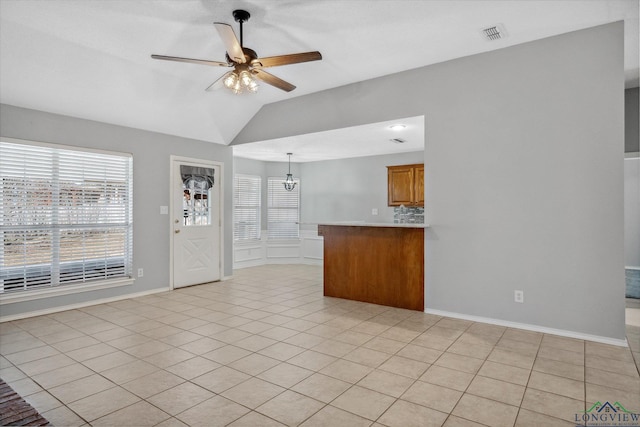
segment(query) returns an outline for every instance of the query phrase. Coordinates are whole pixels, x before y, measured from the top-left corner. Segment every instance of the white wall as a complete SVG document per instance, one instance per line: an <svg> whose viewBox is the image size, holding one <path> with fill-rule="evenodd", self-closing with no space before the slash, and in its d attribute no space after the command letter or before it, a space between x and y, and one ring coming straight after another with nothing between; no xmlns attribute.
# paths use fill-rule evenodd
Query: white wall
<svg viewBox="0 0 640 427"><path fill-rule="evenodd" d="M322 265L323 259L323 238L317 235L317 228L307 229L308 230L300 229L300 239L294 239L281 241L267 240L267 230L263 230L262 238L258 241L238 242L234 242L233 257L233 268L237 269L268 264L295 264Z"/></svg>
<svg viewBox="0 0 640 427"><path fill-rule="evenodd" d="M149 291L169 286L169 250L170 222L169 215L160 215L159 206L169 206L170 194L169 175L171 154L182 156L218 161L224 163L224 251L223 276L232 276L232 182L233 164L232 149L226 146L102 123L6 105L0 105L0 129L2 136L13 138L133 153L134 203L133 207L134 237L133 271L144 267L144 277L136 279L134 285L123 287L36 300L2 306L2 317L8 317L41 310Z"/></svg>
<svg viewBox="0 0 640 427"><path fill-rule="evenodd" d="M615 340L624 340L623 166L624 120L623 23L618 22L455 60L266 105L239 134L232 144L263 140L420 115L425 117L425 172L426 222L433 226L426 233L426 306L432 310L556 329ZM524 290L525 304L514 303L513 290Z"/></svg>
<svg viewBox="0 0 640 427"><path fill-rule="evenodd" d="M640 269L640 157L626 158L624 162L624 205L625 227L625 266L628 268Z"/></svg>

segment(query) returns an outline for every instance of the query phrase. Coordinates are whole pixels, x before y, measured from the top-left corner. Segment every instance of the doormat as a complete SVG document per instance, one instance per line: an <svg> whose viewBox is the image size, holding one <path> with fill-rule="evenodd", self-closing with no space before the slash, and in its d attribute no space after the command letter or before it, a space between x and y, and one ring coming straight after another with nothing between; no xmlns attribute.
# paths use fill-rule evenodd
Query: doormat
<svg viewBox="0 0 640 427"><path fill-rule="evenodd" d="M0 378L0 426L47 426L52 425L43 417L28 403L21 397L9 386Z"/></svg>

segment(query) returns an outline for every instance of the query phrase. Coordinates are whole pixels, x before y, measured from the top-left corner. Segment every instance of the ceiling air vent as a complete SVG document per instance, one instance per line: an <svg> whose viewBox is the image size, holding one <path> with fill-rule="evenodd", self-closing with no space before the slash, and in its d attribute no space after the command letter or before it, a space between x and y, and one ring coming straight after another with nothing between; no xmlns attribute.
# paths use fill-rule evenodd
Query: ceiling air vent
<svg viewBox="0 0 640 427"><path fill-rule="evenodd" d="M493 41L498 40L504 38L506 34L503 26L499 24L482 29L483 36L489 41Z"/></svg>
<svg viewBox="0 0 640 427"><path fill-rule="evenodd" d="M406 140L399 138L392 138L394 139L390 139L390 141L395 143L397 144L401 144L406 142Z"/></svg>

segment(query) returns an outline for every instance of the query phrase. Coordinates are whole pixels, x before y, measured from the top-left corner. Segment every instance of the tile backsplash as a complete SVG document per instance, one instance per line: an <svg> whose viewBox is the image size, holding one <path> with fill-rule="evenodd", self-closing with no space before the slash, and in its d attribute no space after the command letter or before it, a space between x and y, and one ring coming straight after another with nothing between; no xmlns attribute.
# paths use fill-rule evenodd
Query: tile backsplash
<svg viewBox="0 0 640 427"><path fill-rule="evenodd" d="M400 207L394 207L394 223L424 223L424 207L405 207L401 205Z"/></svg>

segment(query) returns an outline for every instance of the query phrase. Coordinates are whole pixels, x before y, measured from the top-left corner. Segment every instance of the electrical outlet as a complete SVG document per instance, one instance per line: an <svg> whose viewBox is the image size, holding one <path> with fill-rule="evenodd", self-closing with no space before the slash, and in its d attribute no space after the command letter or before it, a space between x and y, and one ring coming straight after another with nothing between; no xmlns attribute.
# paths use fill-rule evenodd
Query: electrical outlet
<svg viewBox="0 0 640 427"><path fill-rule="evenodd" d="M522 290L515 290L514 293L514 301L518 303L524 303L524 294Z"/></svg>
<svg viewBox="0 0 640 427"><path fill-rule="evenodd" d="M372 208L371 214L375 216L376 215L378 215L378 209L376 208Z"/></svg>
<svg viewBox="0 0 640 427"><path fill-rule="evenodd" d="M139 277L143 277L144 273L143 268L138 268L138 272L137 276Z"/></svg>
<svg viewBox="0 0 640 427"><path fill-rule="evenodd" d="M163 215L168 215L168 206L160 206L160 214Z"/></svg>

